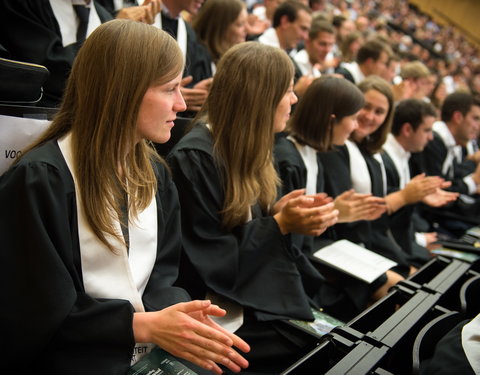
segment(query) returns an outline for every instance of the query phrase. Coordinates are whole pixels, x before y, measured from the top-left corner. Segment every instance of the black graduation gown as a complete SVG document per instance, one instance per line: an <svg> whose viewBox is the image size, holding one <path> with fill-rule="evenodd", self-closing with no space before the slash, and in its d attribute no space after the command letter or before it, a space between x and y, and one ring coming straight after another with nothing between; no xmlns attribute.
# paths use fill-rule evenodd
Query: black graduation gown
<svg viewBox="0 0 480 375"><path fill-rule="evenodd" d="M335 224L335 230L339 239L344 238L356 243L362 243L369 249L398 263L398 265L393 270L403 275L408 275L409 263L404 252L394 240L389 227L387 214L383 214L379 219L372 221L367 221L363 220L344 224ZM352 188L350 169L349 154L348 150L346 146L335 146L335 150L322 153L318 155L324 167L325 181L325 192L334 197ZM383 179L380 164L373 157L362 151L362 154L367 164L369 175L364 178L371 178L372 194L376 196L383 197Z"/></svg>
<svg viewBox="0 0 480 375"><path fill-rule="evenodd" d="M455 158L453 162L453 176L442 174L442 167L448 153L448 150L439 134L433 131L434 137L426 146L422 152L412 156L412 163L414 168L418 171L424 172L428 175L435 176L440 176L453 183L446 190L461 193L469 196L468 187L462 179L475 170L475 162L464 159L460 164ZM438 208L422 206L422 214L431 221L439 222L442 226L455 233L459 229L459 236L466 229L474 225L475 223L480 224L478 217L480 210L480 199L478 194L470 196L475 200L474 203L465 202L461 197L454 202ZM468 218L467 222L463 221Z"/></svg>
<svg viewBox="0 0 480 375"><path fill-rule="evenodd" d="M50 74L43 87L44 95L39 105L47 107L53 107L59 105L64 89L66 80L68 76L79 47L78 42L64 47L62 41L60 29L50 4L49 0L1 0L0 5L0 43L9 51L11 59L43 65L49 70ZM105 22L113 18L101 5L94 2L95 7L101 22Z"/></svg>
<svg viewBox="0 0 480 375"><path fill-rule="evenodd" d="M179 194L182 210L182 224L183 242L185 253L194 270L188 275L192 278L188 290L192 296L201 297L208 291L212 291L236 302L252 312L258 321L268 321L290 318L307 320L312 319L310 305L322 307L328 312L340 319L350 319L360 311L358 307L349 309L337 309L343 296L338 287L328 284L303 253L292 244L290 235L282 235L274 218L261 212L252 220L229 231L222 228L220 213L223 207L224 190L219 171L213 157L213 147L211 134L205 126L200 125L184 136L169 155L168 159ZM180 272L184 276L188 273Z"/></svg>
<svg viewBox="0 0 480 375"><path fill-rule="evenodd" d="M287 133L282 133L277 135L274 149L275 163L282 182L282 196L294 190L305 188L307 179L307 170L302 158L296 147L291 141L286 138ZM345 299L342 302L343 307L347 309L348 303L352 303L358 308L362 310L366 308L374 290L382 284L386 282L386 277L382 276L376 281L370 285L353 278L345 277L336 281L336 285L339 295L345 295ZM292 234L292 242L308 256L312 255L314 251L334 241L336 236L334 232L336 225L330 228L319 237L307 236L296 234ZM317 154L318 169L317 182L317 192L324 192L324 176L323 167Z"/></svg>
<svg viewBox="0 0 480 375"><path fill-rule="evenodd" d="M276 135L274 151L274 156L275 166L281 180L281 186L279 198L294 190L305 188L307 179L307 171L304 163L294 144L286 138L287 133L281 133ZM291 234L292 242L308 256L313 252L313 237L296 234ZM323 179L319 178L317 182L317 191L323 191ZM319 170L318 177L322 176L323 173Z"/></svg>
<svg viewBox="0 0 480 375"><path fill-rule="evenodd" d="M197 293L199 297L211 290L253 310L258 320L272 320L285 318L312 319L309 300L302 283L302 278L296 264L296 255L292 252L288 236L282 235L274 218L270 216L260 216L230 231L222 229L220 212L223 206L224 192L219 172L213 157L213 145L209 130L201 124L182 138L169 155L167 159L172 169L173 178L178 188L182 212L183 245L186 255L198 273L203 284ZM320 283L321 276L317 275Z"/></svg>
<svg viewBox="0 0 480 375"><path fill-rule="evenodd" d="M132 329L133 307L129 301L120 299L95 299L86 294L83 285L76 209L75 188L72 177L56 141L51 141L24 156L17 165L8 170L0 179L0 237L1 241L0 264L1 299L4 306L0 313L0 321L2 336L1 345L4 361L3 367L4 371L14 368L11 373L46 372L53 374L125 374L129 367L135 342ZM158 251L155 265L143 296L146 311L157 310L175 303L190 300L189 296L183 289L172 286L177 277L181 245L180 224L180 213L176 189L164 166L158 165L159 186L156 194L158 217Z"/></svg>
<svg viewBox="0 0 480 375"><path fill-rule="evenodd" d="M391 215L389 216L392 233L396 241L408 255L408 261L416 267L420 267L430 259L430 254L428 250L416 243L415 235L414 222L412 219L415 209L415 205L406 205ZM400 177L393 161L387 152L382 152L381 156L384 163L387 180L387 194L400 190Z"/></svg>
<svg viewBox="0 0 480 375"><path fill-rule="evenodd" d="M463 178L475 170L475 165L473 161L466 160L459 164L455 159L453 163L453 179L446 175L442 174L442 167L448 153L448 150L443 141L438 133L434 132L433 131L434 137L426 146L421 154L421 161L423 169L428 175L436 176L440 176L448 180L452 181L452 185L446 190L458 192L462 194L468 194L468 186L463 182Z"/></svg>
<svg viewBox="0 0 480 375"><path fill-rule="evenodd" d="M302 189L306 187L307 175L307 170L302 158L294 144L286 138L288 135L285 131L276 135L274 151L274 155L275 165L281 180L281 190L279 198L284 195L296 189ZM320 237L305 236L296 234L292 234L292 240L295 245L302 250L305 254L310 255L316 250L336 240L335 227L330 227ZM317 192L324 192L325 190L323 166L317 154L317 163L318 167L317 182L316 186Z"/></svg>
<svg viewBox="0 0 480 375"><path fill-rule="evenodd" d="M467 320L461 322L451 330L437 343L433 356L420 363L420 375L448 375L452 374L473 375L475 373L468 360L462 345L462 330L466 324L471 321Z"/></svg>

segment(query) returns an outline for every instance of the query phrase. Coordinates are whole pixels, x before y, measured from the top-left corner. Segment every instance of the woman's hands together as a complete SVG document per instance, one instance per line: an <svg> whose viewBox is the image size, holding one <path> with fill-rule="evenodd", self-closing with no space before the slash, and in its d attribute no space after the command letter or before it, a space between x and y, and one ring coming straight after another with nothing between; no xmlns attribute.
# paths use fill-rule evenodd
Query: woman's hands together
<svg viewBox="0 0 480 375"><path fill-rule="evenodd" d="M234 346L244 352L248 352L250 348L248 344L236 335L225 330L212 320L209 315L220 317L225 315L226 311L208 301L194 301L176 304L159 311L138 313L134 313L133 328L136 342L148 342L153 343L175 356L185 359L201 367L219 374L223 372L217 364L222 364L235 373L248 366L248 361L232 348Z"/></svg>

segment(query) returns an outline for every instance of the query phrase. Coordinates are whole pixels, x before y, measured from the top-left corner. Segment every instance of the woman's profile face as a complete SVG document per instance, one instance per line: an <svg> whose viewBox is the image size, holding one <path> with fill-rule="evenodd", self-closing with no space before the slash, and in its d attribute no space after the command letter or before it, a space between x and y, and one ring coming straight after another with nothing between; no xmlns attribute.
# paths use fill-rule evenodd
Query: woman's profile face
<svg viewBox="0 0 480 375"><path fill-rule="evenodd" d="M387 97L378 91L373 89L372 89L364 93L365 105L358 113L357 119L358 127L353 133L353 137L356 142L361 142L366 137L375 132L384 122L388 114L389 108L389 103Z"/></svg>
<svg viewBox="0 0 480 375"><path fill-rule="evenodd" d="M246 27L247 23L247 13L246 9L242 9L236 20L231 24L229 25L227 30L225 34L225 39L228 46L232 46L239 43L246 41L247 31Z"/></svg>
<svg viewBox="0 0 480 375"><path fill-rule="evenodd" d="M143 139L150 140L157 143L166 143L170 138L170 132L173 127L177 112L182 112L186 110L186 105L180 90L180 85L182 74L181 72L176 78L164 84L158 85L153 85L148 88L141 103L137 120L137 130L138 140Z"/></svg>
<svg viewBox="0 0 480 375"><path fill-rule="evenodd" d="M293 90L293 81L292 81L289 88L280 101L277 107L274 118L274 133L282 132L285 128L286 124L290 117L291 107L294 104L298 101L298 99Z"/></svg>
<svg viewBox="0 0 480 375"><path fill-rule="evenodd" d="M348 139L354 130L358 128L358 124L357 119L358 112L348 116L344 116L340 121L333 125L333 136L332 143L335 145L344 145L346 140Z"/></svg>

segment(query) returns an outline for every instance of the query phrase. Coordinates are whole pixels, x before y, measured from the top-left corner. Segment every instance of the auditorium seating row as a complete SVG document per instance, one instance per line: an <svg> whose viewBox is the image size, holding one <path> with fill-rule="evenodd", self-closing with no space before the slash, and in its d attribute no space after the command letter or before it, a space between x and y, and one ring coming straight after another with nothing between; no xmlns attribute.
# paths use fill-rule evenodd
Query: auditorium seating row
<svg viewBox="0 0 480 375"><path fill-rule="evenodd" d="M318 340L314 349L282 373L282 375L305 374L376 374L380 375L393 374L418 374L420 363L432 355L436 342L460 321L473 318L480 312L480 303L478 297L480 290L480 264L476 261L472 263L441 256L436 256L409 278L396 285L385 297L343 326L337 327Z"/></svg>

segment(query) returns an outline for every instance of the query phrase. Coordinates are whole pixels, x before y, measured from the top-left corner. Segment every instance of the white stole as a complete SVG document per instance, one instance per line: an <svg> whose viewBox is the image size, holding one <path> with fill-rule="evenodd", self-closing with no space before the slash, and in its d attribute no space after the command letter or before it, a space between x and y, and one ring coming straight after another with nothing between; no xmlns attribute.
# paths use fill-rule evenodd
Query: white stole
<svg viewBox="0 0 480 375"><path fill-rule="evenodd" d="M461 335L462 345L466 356L472 368L476 374L480 374L480 314L474 318L467 324L463 327Z"/></svg>
<svg viewBox="0 0 480 375"><path fill-rule="evenodd" d="M382 158L380 154L381 153L376 152L373 156L374 159L377 160L380 165L381 172L382 178L382 182L383 196L386 196L387 194L387 179L385 166Z"/></svg>
<svg viewBox="0 0 480 375"><path fill-rule="evenodd" d="M347 147L349 153L350 173L352 185L353 189L358 193L363 194L371 194L372 192L371 179L367 164L357 145L353 141L348 140L344 143Z"/></svg>
<svg viewBox="0 0 480 375"><path fill-rule="evenodd" d="M136 312L145 312L142 296L149 279L155 263L157 251L157 205L154 196L148 208L139 213L135 222L129 216L129 249L127 253L126 244L111 236L107 235L107 240L115 250L114 254L96 236L87 222L78 189L75 190L77 205L78 230L80 249L83 282L86 293L94 298L123 299L130 301ZM71 144L71 135L70 133L58 140L58 144L75 183L78 187L76 175L73 166L73 158ZM117 233L122 234L119 220L114 222ZM135 353L145 352L135 349ZM137 343L136 347L146 345ZM141 357L135 356L135 361Z"/></svg>
<svg viewBox="0 0 480 375"><path fill-rule="evenodd" d="M305 165L307 173L306 190L306 195L312 195L317 193L318 164L317 157L317 151L313 148L309 146L299 144L291 135L286 137L294 144L302 159Z"/></svg>

